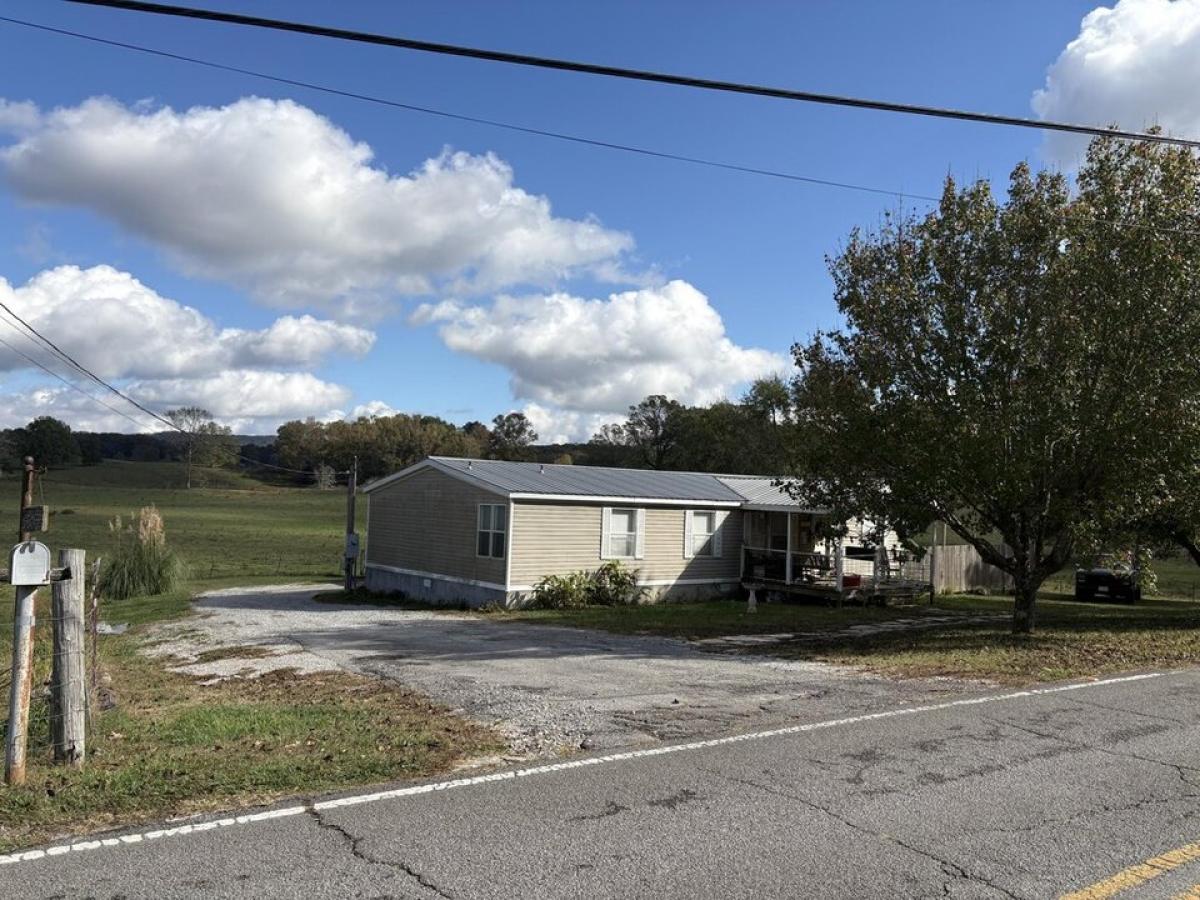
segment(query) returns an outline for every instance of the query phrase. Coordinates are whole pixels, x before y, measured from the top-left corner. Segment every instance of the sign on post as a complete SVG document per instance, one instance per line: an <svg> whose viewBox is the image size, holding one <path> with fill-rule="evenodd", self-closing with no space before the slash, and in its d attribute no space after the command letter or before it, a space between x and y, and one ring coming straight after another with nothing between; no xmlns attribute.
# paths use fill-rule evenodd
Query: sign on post
<svg viewBox="0 0 1200 900"><path fill-rule="evenodd" d="M35 540L17 544L13 547L10 558L10 583L15 586L42 586L50 583L51 558L49 547Z"/></svg>

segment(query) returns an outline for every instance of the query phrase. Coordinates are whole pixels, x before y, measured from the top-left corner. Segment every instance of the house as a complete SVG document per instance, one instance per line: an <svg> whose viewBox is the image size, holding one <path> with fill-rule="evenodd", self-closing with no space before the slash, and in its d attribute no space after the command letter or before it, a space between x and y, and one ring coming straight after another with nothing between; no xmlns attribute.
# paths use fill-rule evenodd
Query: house
<svg viewBox="0 0 1200 900"><path fill-rule="evenodd" d="M594 569L607 560L617 560L635 570L650 599L692 599L735 594L746 581L796 589L817 588L834 578L839 597L846 571L842 552L817 536L822 512L803 508L770 478L433 457L373 482L363 488L369 499L367 547L365 559L366 587L377 592L397 592L432 602L519 605L543 576Z"/></svg>

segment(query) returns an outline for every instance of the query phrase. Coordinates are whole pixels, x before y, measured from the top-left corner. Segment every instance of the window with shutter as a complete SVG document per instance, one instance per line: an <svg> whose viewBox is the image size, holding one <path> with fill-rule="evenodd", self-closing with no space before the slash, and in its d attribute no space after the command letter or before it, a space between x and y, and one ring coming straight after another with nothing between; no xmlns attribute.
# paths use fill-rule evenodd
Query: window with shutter
<svg viewBox="0 0 1200 900"><path fill-rule="evenodd" d="M630 509L613 508L605 510L604 523L605 530L604 541L606 548L605 558L630 559L637 558L639 554L639 526L640 522L639 509Z"/></svg>

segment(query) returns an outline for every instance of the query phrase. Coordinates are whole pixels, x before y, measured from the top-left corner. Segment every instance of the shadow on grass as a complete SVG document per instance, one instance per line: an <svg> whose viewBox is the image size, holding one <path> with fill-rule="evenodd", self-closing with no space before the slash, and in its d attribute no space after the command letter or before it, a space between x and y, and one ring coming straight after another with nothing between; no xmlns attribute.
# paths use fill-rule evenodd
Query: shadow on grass
<svg viewBox="0 0 1200 900"><path fill-rule="evenodd" d="M849 639L839 636L776 645L765 652L788 658L832 662L874 672L905 677L949 676L983 678L1013 685L1148 669L1190 667L1200 663L1200 605L1159 601L1134 607L1049 602L1041 606L1034 634L1013 635L1007 623L964 623L937 630L885 633Z"/></svg>

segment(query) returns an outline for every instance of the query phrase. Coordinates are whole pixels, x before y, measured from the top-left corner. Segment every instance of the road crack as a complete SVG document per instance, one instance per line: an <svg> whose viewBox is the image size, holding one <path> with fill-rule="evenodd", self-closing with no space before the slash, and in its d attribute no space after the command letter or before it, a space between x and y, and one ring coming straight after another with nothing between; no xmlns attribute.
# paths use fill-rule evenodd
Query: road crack
<svg viewBox="0 0 1200 900"><path fill-rule="evenodd" d="M983 717L990 721L1036 737L1053 741L1080 749L1090 750L1121 759L1130 759L1172 769L1183 784L1200 791L1200 784L1193 778L1200 778L1200 770L1195 767L1166 761L1130 752L1118 750L1045 732L1009 721L990 717ZM1194 798L1200 795L1196 793L1186 793L1180 799Z"/></svg>
<svg viewBox="0 0 1200 900"><path fill-rule="evenodd" d="M951 896L951 886L955 881L964 880L984 886L1012 900L1025 900L1021 896L1012 892L991 880L933 852L910 843L894 835L872 829L843 815L828 807L802 796L750 779L741 778L718 771L701 767L702 771L727 781L749 787L801 804L825 815L860 833L891 844L936 863L947 877L942 886L944 895Z"/></svg>
<svg viewBox="0 0 1200 900"><path fill-rule="evenodd" d="M406 863L374 857L362 850L361 845L363 838L355 836L343 826L328 820L311 804L305 807L309 816L315 821L319 828L331 831L340 837L354 857L370 865L382 867L403 873L414 880L422 887L447 900L454 900L453 895L443 889Z"/></svg>

